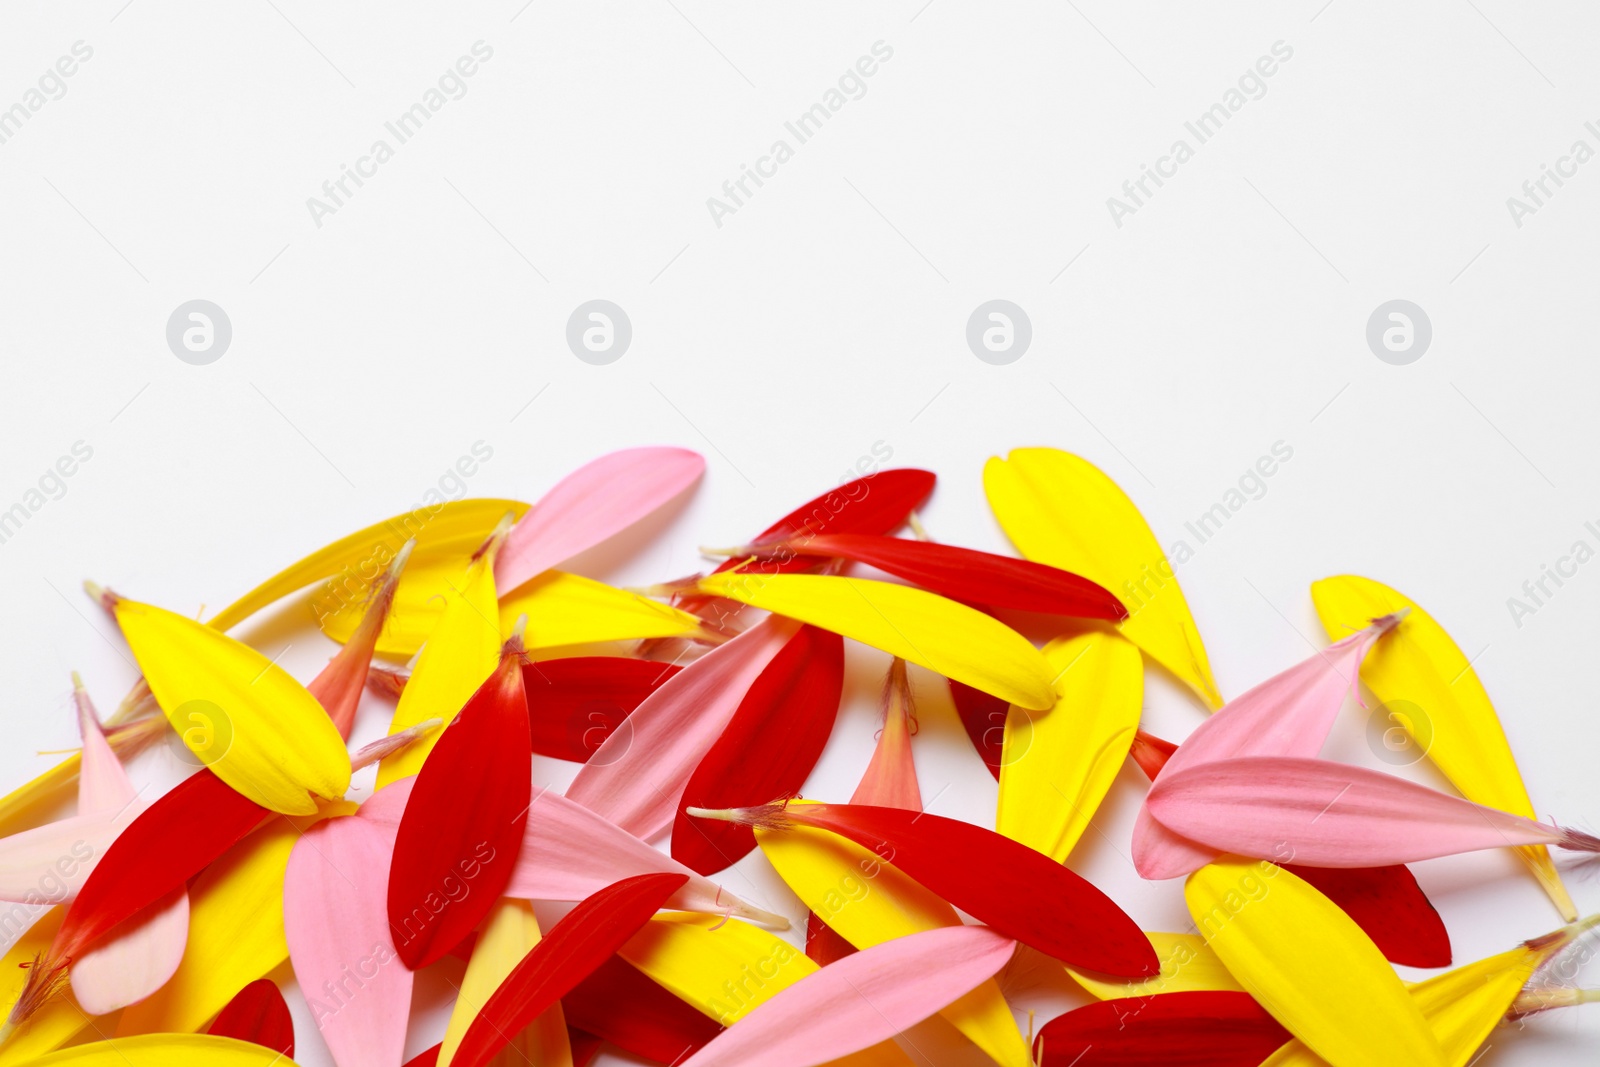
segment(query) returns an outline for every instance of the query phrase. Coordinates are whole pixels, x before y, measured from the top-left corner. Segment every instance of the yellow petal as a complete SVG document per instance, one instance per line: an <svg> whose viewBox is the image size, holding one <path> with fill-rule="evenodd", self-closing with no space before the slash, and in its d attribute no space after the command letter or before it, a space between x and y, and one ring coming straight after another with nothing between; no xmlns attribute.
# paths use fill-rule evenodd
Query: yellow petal
<svg viewBox="0 0 1600 1067"><path fill-rule="evenodd" d="M15 1030L0 1050L0 1067L16 1067L61 1047L90 1025L91 1018L78 1006L69 986L58 996L51 999ZM8 1014L22 991L28 973L25 969L49 948L65 914L65 906L59 906L44 914L0 960L0 1018ZM6 924L10 923L24 906L16 904L0 904L7 913Z"/></svg>
<svg viewBox="0 0 1600 1067"><path fill-rule="evenodd" d="M944 597L905 585L849 577L817 575L767 575L746 571L729 571L703 578L698 584L702 593L731 599L827 629L922 666L1028 709L1047 709L1055 700L1050 684L1053 673L1042 654L1022 636L990 616Z"/></svg>
<svg viewBox="0 0 1600 1067"><path fill-rule="evenodd" d="M1101 1000L1149 996L1158 994L1194 991L1244 991L1233 975L1199 935L1148 931L1147 936L1156 950L1162 965L1160 976L1133 983L1108 981L1103 975L1066 968L1069 974L1092 995Z"/></svg>
<svg viewBox="0 0 1600 1067"><path fill-rule="evenodd" d="M160 1033L96 1042L62 1050L29 1062L29 1067L295 1067L295 1063L280 1053L252 1043L228 1038L182 1033Z"/></svg>
<svg viewBox="0 0 1600 1067"><path fill-rule="evenodd" d="M1136 506L1109 477L1081 457L1052 448L1015 449L1005 458L993 457L985 464L984 485L990 506L1008 537L1025 558L1076 573L1101 585L1123 600L1131 615L1119 629L1147 655L1187 684L1212 711L1223 705L1201 638L1172 566Z"/></svg>
<svg viewBox="0 0 1600 1067"><path fill-rule="evenodd" d="M1420 709L1425 721L1413 723L1414 713L1393 715L1466 799L1530 818L1537 818L1499 719L1475 670L1452 638L1426 611L1398 591L1370 579L1344 574L1313 583L1312 597L1322 623L1330 638L1341 639L1380 616L1409 607L1409 614L1387 635L1373 644L1360 670L1361 679L1384 705L1406 702ZM1514 850L1527 863L1568 923L1578 915L1545 846L1523 846Z"/></svg>
<svg viewBox="0 0 1600 1067"><path fill-rule="evenodd" d="M800 826L787 832L756 830L757 843L780 876L812 911L855 947L863 949L916 932L962 924L954 909L908 876L882 862L876 854L832 833ZM1033 1058L997 983L991 979L943 1009L940 1014L999 1064L1031 1067Z"/></svg>
<svg viewBox="0 0 1600 1067"><path fill-rule="evenodd" d="M483 1006L508 975L537 944L542 934L530 902L506 899L497 903L481 926L448 1023L437 1062L439 1067L449 1067L464 1034ZM572 1056L562 1008L559 1002L548 1009L489 1061L495 1067L524 1067L532 1063L542 1067L572 1067Z"/></svg>
<svg viewBox="0 0 1600 1067"><path fill-rule="evenodd" d="M1185 884L1185 896L1192 917L1209 945L1244 988L1289 1031L1336 1067L1370 1067L1375 1064L1404 1064L1408 1067L1447 1067L1444 1053L1418 1008L1386 959L1354 921L1307 882L1273 864L1246 860L1222 860L1192 873Z"/></svg>
<svg viewBox="0 0 1600 1067"><path fill-rule="evenodd" d="M48 821L54 810L64 798L67 790L77 783L82 754L75 752L0 799L0 837L5 837Z"/></svg>
<svg viewBox="0 0 1600 1067"><path fill-rule="evenodd" d="M117 1028L119 1046L124 1035L155 1033L191 1033L203 1027L243 986L266 975L289 957L283 922L283 885L290 853L301 832L290 820L279 818L247 836L207 869L192 885L189 936L185 955L174 977L153 996L124 1010ZM353 814L354 805L342 805L344 810Z"/></svg>
<svg viewBox="0 0 1600 1067"><path fill-rule="evenodd" d="M426 643L396 707L388 732L391 736L433 717L449 723L498 665L502 641L493 571L493 551L487 551L471 562L447 586L444 609ZM380 788L396 780L418 773L443 731L435 731L382 761L376 783ZM466 557L457 559L458 568Z"/></svg>
<svg viewBox="0 0 1600 1067"><path fill-rule="evenodd" d="M776 994L820 968L800 950L767 931L735 919L692 913L663 913L653 917L617 954L681 999L724 1026L732 1024ZM829 1063L829 1067L906 1067L912 1062L892 1040Z"/></svg>
<svg viewBox="0 0 1600 1067"><path fill-rule="evenodd" d="M116 619L160 706L186 744L227 784L261 806L286 814L312 814L317 810L313 796L338 799L348 789L351 771L347 748L330 718L312 694L266 656L211 627L150 605L121 599L115 605Z"/></svg>
<svg viewBox="0 0 1600 1067"><path fill-rule="evenodd" d="M1124 763L1139 723L1143 697L1142 663L1137 647L1113 633L1095 632L1055 639L1043 651L1054 672L1056 703L1043 714L1013 707L1007 716L997 807L997 831L1057 860L1065 863Z"/></svg>
<svg viewBox="0 0 1600 1067"><path fill-rule="evenodd" d="M223 631L285 596L315 582L328 580L312 599L313 609L319 617L350 607L358 614L372 583L381 578L389 562L409 538L418 541L397 594L396 610L413 607L418 598L406 596L413 571L425 569L432 560L465 558L480 545L509 510L519 517L529 506L516 501L493 499L470 499L434 505L424 505L358 531L328 545L279 572L234 602L208 622Z"/></svg>
<svg viewBox="0 0 1600 1067"><path fill-rule="evenodd" d="M1410 994L1443 1047L1449 1067L1463 1067L1471 1061L1489 1034L1503 1022L1509 1009L1544 958L1539 952L1523 944L1516 949L1455 969L1410 987ZM1261 1067L1325 1067L1326 1062L1299 1041L1292 1041L1279 1048Z"/></svg>

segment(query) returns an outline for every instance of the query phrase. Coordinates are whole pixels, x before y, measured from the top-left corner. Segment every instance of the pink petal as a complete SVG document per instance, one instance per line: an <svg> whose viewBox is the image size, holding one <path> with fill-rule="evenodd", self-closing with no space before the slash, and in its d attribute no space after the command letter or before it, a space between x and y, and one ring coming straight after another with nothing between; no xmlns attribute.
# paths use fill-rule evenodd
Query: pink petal
<svg viewBox="0 0 1600 1067"><path fill-rule="evenodd" d="M777 993L691 1056L681 1067L813 1067L883 1042L930 1016L996 974L1011 959L1016 943L982 926L954 926L925 931L883 943L838 960Z"/></svg>
<svg viewBox="0 0 1600 1067"><path fill-rule="evenodd" d="M81 1008L90 1015L105 1015L142 1000L159 990L176 973L187 946L190 910L187 889L181 887L125 925L108 940L101 941L73 961L70 972L72 990Z"/></svg>
<svg viewBox="0 0 1600 1067"><path fill-rule="evenodd" d="M397 956L387 921L387 889L394 834L371 820L337 816L306 831L291 853L285 877L284 915L285 931L294 970L322 1036L339 1067L378 1067L402 1062L414 977Z"/></svg>
<svg viewBox="0 0 1600 1067"><path fill-rule="evenodd" d="M549 569L629 528L691 487L701 476L706 465L703 457L691 450L667 447L645 447L617 451L601 457L576 470L557 484L513 527L495 565L496 586L504 594Z"/></svg>
<svg viewBox="0 0 1600 1067"><path fill-rule="evenodd" d="M1181 744L1160 773L1164 777L1205 762L1242 756L1314 756L1320 751L1342 707L1346 693L1354 689L1359 666L1371 644L1399 620L1390 615L1265 681L1218 710ZM1147 805L1139 814L1133 837L1133 859L1141 875L1150 880L1184 876L1217 858L1217 852L1189 840L1153 819Z"/></svg>
<svg viewBox="0 0 1600 1067"><path fill-rule="evenodd" d="M122 765L108 744L95 709L79 678L74 674L74 696L83 748L78 791L78 814L83 815L119 811L131 803L137 794Z"/></svg>
<svg viewBox="0 0 1600 1067"><path fill-rule="evenodd" d="M116 838L144 809L144 805L135 803L126 806L120 814L104 812L70 817L0 839L0 901L39 903L59 903L73 900L96 865Z"/></svg>
<svg viewBox="0 0 1600 1067"><path fill-rule="evenodd" d="M743 697L763 669L798 630L801 623L773 615L689 665L654 691L602 744L580 770L565 795L636 836L649 840L672 824L679 799L693 771L727 725Z"/></svg>
<svg viewBox="0 0 1600 1067"><path fill-rule="evenodd" d="M1146 804L1154 817L1173 830L1222 852L1307 866L1334 867L1377 867L1493 848L1529 844L1568 844L1570 835L1559 828L1493 809L1387 774L1333 761L1279 757L1249 757L1204 763L1179 772L1164 771L1152 787Z"/></svg>
<svg viewBox="0 0 1600 1067"><path fill-rule="evenodd" d="M579 901L622 879L644 874L669 873L688 875L689 881L669 899L668 907L679 910L732 915L786 928L786 919L752 906L643 841L568 798L535 784L517 864L503 895L511 898L546 901ZM382 788L360 807L360 817L382 826L392 834L398 825L416 778L404 778Z"/></svg>

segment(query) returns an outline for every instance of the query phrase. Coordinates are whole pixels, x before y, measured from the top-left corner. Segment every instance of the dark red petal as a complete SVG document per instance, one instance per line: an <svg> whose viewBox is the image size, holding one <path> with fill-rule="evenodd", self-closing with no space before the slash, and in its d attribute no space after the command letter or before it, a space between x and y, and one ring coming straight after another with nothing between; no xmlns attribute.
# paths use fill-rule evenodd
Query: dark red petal
<svg viewBox="0 0 1600 1067"><path fill-rule="evenodd" d="M531 749L527 703L522 684L520 639L511 639L497 668L440 736L419 773L398 829L388 888L388 913L398 955L408 968L417 969L443 958L484 919L509 881L520 850L531 795Z"/></svg>
<svg viewBox="0 0 1600 1067"><path fill-rule="evenodd" d="M867 848L951 904L1010 938L1016 939L1067 964L1120 977L1147 977L1160 973L1159 957L1137 924L1108 896L1065 866L1024 845L981 827L936 815L884 807L820 804L788 806L781 819L833 831Z"/></svg>
<svg viewBox="0 0 1600 1067"><path fill-rule="evenodd" d="M997 781L1002 766L1004 731L1009 705L1006 701L950 678L949 687L956 710L973 745Z"/></svg>
<svg viewBox="0 0 1600 1067"><path fill-rule="evenodd" d="M587 1067L598 1053L604 1041L600 1037L568 1026L569 1049L573 1067Z"/></svg>
<svg viewBox="0 0 1600 1067"><path fill-rule="evenodd" d="M453 1067L483 1067L510 1039L602 965L688 880L688 875L667 873L636 876L615 883L586 898L553 927L518 964L485 1003L463 1037L452 1061Z"/></svg>
<svg viewBox="0 0 1600 1067"><path fill-rule="evenodd" d="M1365 932L1392 963L1421 968L1444 968L1452 963L1452 950L1448 932L1442 920L1406 865L1365 868L1333 869L1287 865L1283 866L1312 885L1340 907Z"/></svg>
<svg viewBox="0 0 1600 1067"><path fill-rule="evenodd" d="M856 947L831 928L816 913L808 913L806 943L805 950L808 957L821 966L825 966L858 951Z"/></svg>
<svg viewBox="0 0 1600 1067"><path fill-rule="evenodd" d="M612 732L650 693L681 670L679 666L646 660L617 657L571 657L526 664L523 669L533 751L546 756L584 763Z"/></svg>
<svg viewBox="0 0 1600 1067"><path fill-rule="evenodd" d="M929 471L911 468L881 471L844 484L806 503L766 529L752 541L759 544L786 540L802 534L844 533L887 534L901 526L911 512L920 506L934 488L937 476ZM790 561L779 563L776 573L808 569L821 561L816 557L797 557ZM739 560L730 560L718 567L719 572L738 565Z"/></svg>
<svg viewBox="0 0 1600 1067"><path fill-rule="evenodd" d="M709 875L732 865L756 847L754 832L747 826L688 817L684 807L723 808L753 806L796 795L824 750L839 708L843 682L843 639L836 634L809 625L801 627L768 664L745 695L725 730L698 765L680 798L670 844L673 857L701 875Z"/></svg>
<svg viewBox="0 0 1600 1067"><path fill-rule="evenodd" d="M261 979L245 985L216 1017L207 1030L208 1034L251 1042L291 1058L294 1054L294 1029L289 1009L277 986L269 979Z"/></svg>
<svg viewBox="0 0 1600 1067"><path fill-rule="evenodd" d="M951 545L893 537L857 534L827 534L786 541L783 546L811 554L863 563L955 600L991 608L1120 621L1128 616L1125 606L1107 590L1086 578L1047 565Z"/></svg>
<svg viewBox="0 0 1600 1067"><path fill-rule="evenodd" d="M721 1032L721 1027L620 958L610 957L561 999L568 1025L588 1032L628 1052L658 1063L677 1063Z"/></svg>
<svg viewBox="0 0 1600 1067"><path fill-rule="evenodd" d="M1098 1002L1052 1019L1039 1033L1034 1043L1042 1067L1255 1067L1293 1037L1248 994L1237 992L1181 992Z"/></svg>
<svg viewBox="0 0 1600 1067"><path fill-rule="evenodd" d="M106 936L114 928L185 884L272 814L235 791L204 768L158 799L116 838L72 902L49 952L53 959L70 959Z"/></svg>

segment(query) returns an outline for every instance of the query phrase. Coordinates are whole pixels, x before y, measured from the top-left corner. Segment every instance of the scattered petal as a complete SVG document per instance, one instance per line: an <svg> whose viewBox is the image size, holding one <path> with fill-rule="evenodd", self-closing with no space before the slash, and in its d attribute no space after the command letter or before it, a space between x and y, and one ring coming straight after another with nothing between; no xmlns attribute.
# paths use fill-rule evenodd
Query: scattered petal
<svg viewBox="0 0 1600 1067"><path fill-rule="evenodd" d="M267 979L260 979L243 987L216 1017L208 1028L207 1033L217 1036L252 1042L291 1058L294 1054L294 1039L293 1022L288 1006L276 984Z"/></svg>

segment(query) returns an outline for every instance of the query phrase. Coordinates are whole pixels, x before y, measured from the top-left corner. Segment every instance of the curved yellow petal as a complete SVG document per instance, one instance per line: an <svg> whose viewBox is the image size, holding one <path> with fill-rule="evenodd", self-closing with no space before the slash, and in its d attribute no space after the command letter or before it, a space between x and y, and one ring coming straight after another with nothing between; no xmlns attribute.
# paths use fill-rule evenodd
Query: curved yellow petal
<svg viewBox="0 0 1600 1067"><path fill-rule="evenodd" d="M1170 562L1134 503L1109 477L1081 457L1053 448L1024 448L988 460L983 473L988 503L1008 537L1025 558L1076 573L1099 584L1123 600L1131 615L1119 627L1125 636L1194 691L1210 710L1223 705L1196 625Z"/></svg>
<svg viewBox="0 0 1600 1067"><path fill-rule="evenodd" d="M156 1033L91 1043L56 1052L29 1062L29 1067L295 1067L294 1062L281 1054L254 1043L216 1036L181 1033Z"/></svg>
<svg viewBox="0 0 1600 1067"><path fill-rule="evenodd" d="M777 872L808 908L854 946L863 949L916 932L962 924L954 909L914 880L884 862L873 852L827 831L801 827L783 833L756 829L756 841ZM940 1014L995 1061L1008 1067L1031 1067L1033 1060L1023 1037L997 983L992 978L943 1009Z"/></svg>
<svg viewBox="0 0 1600 1067"><path fill-rule="evenodd" d="M1408 608L1410 612L1390 633L1373 643L1360 670L1360 677L1383 704L1407 703L1420 710L1391 715L1464 796L1480 804L1538 819L1495 710L1470 661L1445 630L1424 609L1398 591L1373 580L1352 574L1318 580L1312 587L1313 602L1327 634L1337 640L1366 625L1370 619ZM1577 911L1545 846L1524 846L1516 848L1568 923L1577 918Z"/></svg>
<svg viewBox="0 0 1600 1067"><path fill-rule="evenodd" d="M91 1019L77 1004L69 985L59 996L52 998L15 1030L0 1049L0 1067L17 1067L61 1047L90 1025ZM65 906L59 906L50 910L22 935L0 961L0 1015L8 1014L24 987L29 968L49 947L65 915ZM26 921L23 915L32 909L20 904L0 904L5 916L0 922L9 932L15 928L11 923Z"/></svg>
<svg viewBox="0 0 1600 1067"><path fill-rule="evenodd" d="M449 1067L464 1034L491 995L540 940L541 932L531 904L526 901L505 899L498 902L480 928L445 1033L437 1062L438 1067ZM572 1067L572 1055L562 1007L558 1002L539 1016L488 1062L496 1067Z"/></svg>
<svg viewBox="0 0 1600 1067"><path fill-rule="evenodd" d="M314 583L327 580L311 601L317 617L352 608L358 615L372 584L381 578L393 557L408 539L418 541L401 582L395 608L413 603L404 598L411 570L432 560L467 556L481 544L509 510L519 517L529 509L526 503L499 499L472 499L423 505L357 531L327 545L267 579L209 620L209 625L224 631L287 595Z"/></svg>
<svg viewBox="0 0 1600 1067"><path fill-rule="evenodd" d="M1443 1047L1449 1067L1463 1067L1471 1062L1490 1033L1502 1023L1514 1001L1545 957L1525 944L1509 951L1447 972L1410 987L1410 994ZM1279 1048L1261 1067L1323 1067L1327 1063L1299 1041L1292 1041Z"/></svg>
<svg viewBox="0 0 1600 1067"><path fill-rule="evenodd" d="M0 837L5 837L48 821L54 809L58 807L67 790L77 783L81 762L81 753L75 752L0 799Z"/></svg>
<svg viewBox="0 0 1600 1067"><path fill-rule="evenodd" d="M1079 636L1056 638L1043 651L1054 672L1055 705L1043 713L1012 707L1007 716L998 793L996 831L1064 863L1086 828L1125 761L1139 724L1143 698L1142 664L1138 648L1114 633L1090 632Z"/></svg>
<svg viewBox="0 0 1600 1067"><path fill-rule="evenodd" d="M803 952L767 931L744 922L712 915L673 912L658 914L619 950L619 955L688 1004L724 1025L731 1025L777 993L819 969ZM832 1062L827 1067L907 1067L912 1061L892 1040Z"/></svg>
<svg viewBox="0 0 1600 1067"><path fill-rule="evenodd" d="M1069 974L1092 995L1101 1000L1149 996L1158 994L1194 991L1244 991L1223 963L1199 935L1177 933L1147 932L1147 936L1156 950L1162 966L1161 973L1156 977L1133 983L1107 980L1103 975L1066 968Z"/></svg>
<svg viewBox="0 0 1600 1067"><path fill-rule="evenodd" d="M346 745L326 712L310 692L268 657L212 627L153 606L123 599L114 604L117 621L159 705L184 741L216 775L241 794L264 807L287 814L311 815L317 810L313 797L338 798L349 788L351 769Z"/></svg>
<svg viewBox="0 0 1600 1067"><path fill-rule="evenodd" d="M493 551L485 551L447 584L444 610L422 650L414 670L398 702L388 731L391 736L433 717L451 722L475 691L493 673L499 662L502 640L493 570ZM382 760L376 783L380 788L396 780L418 773L443 731L435 731ZM465 556L457 559L458 569Z"/></svg>
<svg viewBox="0 0 1600 1067"><path fill-rule="evenodd" d="M1308 883L1272 864L1246 860L1222 860L1192 873L1184 885L1189 911L1208 944L1236 978L1284 1027L1335 1067L1370 1067L1375 1064L1404 1064L1408 1067L1446 1067L1446 1056L1413 999L1382 954L1353 920Z"/></svg>
<svg viewBox="0 0 1600 1067"><path fill-rule="evenodd" d="M1048 708L1055 699L1050 684L1053 673L1042 654L1020 634L987 614L943 597L908 585L832 575L766 575L749 571L728 571L701 579L698 587L704 594L724 597L830 630L973 686L1009 702L1030 709Z"/></svg>
<svg viewBox="0 0 1600 1067"><path fill-rule="evenodd" d="M126 1034L191 1033L203 1027L243 986L266 975L289 957L283 922L283 886L289 855L301 832L290 820L279 818L247 836L208 868L190 887L190 926L187 948L177 972L155 995L124 1010L117 1028L119 1045ZM353 814L354 805L339 805L340 810Z"/></svg>

